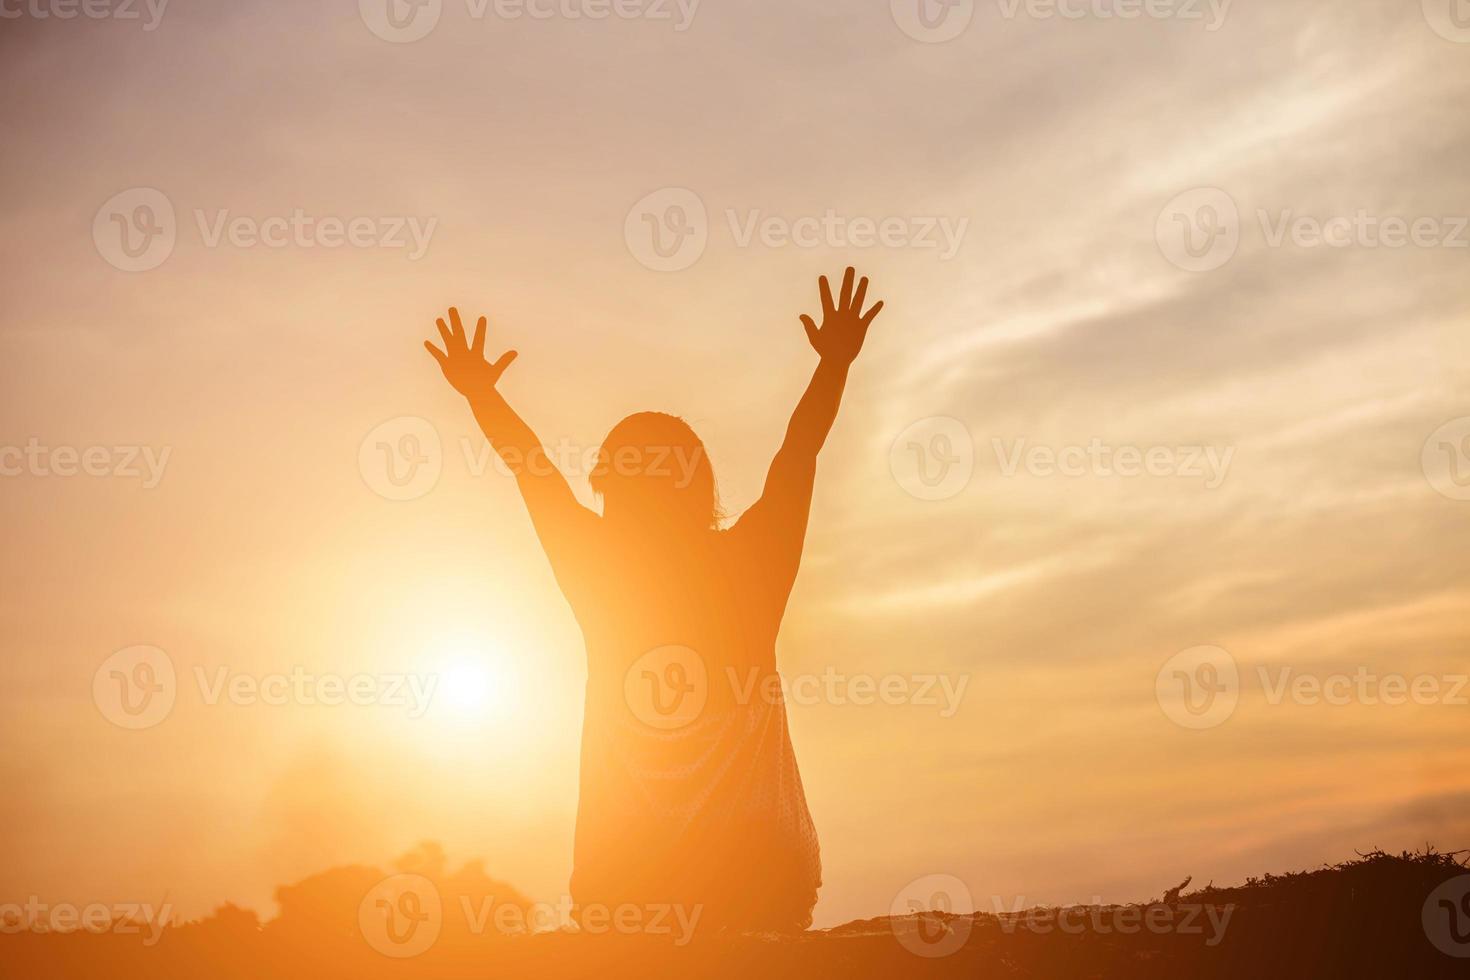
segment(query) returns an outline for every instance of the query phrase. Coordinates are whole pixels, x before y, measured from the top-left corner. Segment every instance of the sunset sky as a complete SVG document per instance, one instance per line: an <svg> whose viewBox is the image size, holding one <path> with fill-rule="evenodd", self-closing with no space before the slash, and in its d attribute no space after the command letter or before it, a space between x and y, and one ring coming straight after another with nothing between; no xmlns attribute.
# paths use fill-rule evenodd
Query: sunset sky
<svg viewBox="0 0 1470 980"><path fill-rule="evenodd" d="M1191 874L1199 885L1338 861L1367 848L1470 847L1470 660L1470 414L1470 37L1430 0L1239 0L1201 18L1107 18L1116 3L1073 3L1074 19L994 0L959 3L952 40L928 36L907 0L629 3L644 16L512 18L465 0L443 0L425 37L389 40L372 4L172 0L157 18L56 19L9 0L0 23L0 266L1 465L50 451L0 477L6 545L0 559L0 901L170 901L187 917L231 900L273 915L272 889L337 864L380 864L427 838L541 899L564 895L571 866L584 664L580 638L509 478L486 466L471 415L420 347L447 306L491 317L490 348L520 351L501 388L547 444L582 452L639 409L682 414L709 445L727 514L751 504L814 361L797 316L818 311L816 276L856 264L885 302L822 458L806 551L777 651L787 677L932 678L939 705L810 700L787 709L825 866L817 926L883 913L912 879L937 872L963 880L978 905L1149 898ZM436 678L428 706L235 703L215 683L290 674ZM140 731L113 724L94 696L94 676L116 650L158 647L178 672L173 710ZM1174 723L1156 691L1169 658L1204 645L1228 652L1241 678L1234 714L1201 731ZM1273 695L1284 676L1436 679L1439 700L1392 705L1354 690L1342 705ZM172 208L174 248L151 269L124 272L113 215L128 223L149 188ZM438 482L403 501L373 462L380 442L430 431ZM1180 464L1130 478L1089 462L1072 475L1013 460L1038 447L1077 460L1090 445ZM1232 254L1189 255L1172 236L1177 200L1239 235ZM923 449L974 454L970 479L933 490L904 463ZM62 476L58 447L104 448L114 470L135 446L139 476ZM639 233L645 214L696 230L670 271ZM326 217L377 241L401 225L404 248L324 243ZM1300 219L1352 219L1345 245L1316 244ZM1385 219L1427 220L1421 242L1384 246ZM250 243L249 228L301 212L278 246ZM964 695L949 712L938 679Z"/></svg>

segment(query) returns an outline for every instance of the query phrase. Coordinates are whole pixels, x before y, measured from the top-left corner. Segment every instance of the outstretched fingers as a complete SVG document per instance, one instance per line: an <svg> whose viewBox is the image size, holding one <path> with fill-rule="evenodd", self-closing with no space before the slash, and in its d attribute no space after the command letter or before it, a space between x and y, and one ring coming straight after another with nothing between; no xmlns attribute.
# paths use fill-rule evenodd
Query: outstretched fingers
<svg viewBox="0 0 1470 980"><path fill-rule="evenodd" d="M821 301L824 318L835 312L835 306L833 299L829 281L825 275L819 277L819 285L821 297Z"/></svg>
<svg viewBox="0 0 1470 980"><path fill-rule="evenodd" d="M853 286L855 274L855 269L849 265L845 271L841 291L838 309L843 311L847 310L851 307L852 303Z"/></svg>
<svg viewBox="0 0 1470 980"><path fill-rule="evenodd" d="M482 316L478 320L471 348L471 352L477 357L483 357L487 323L487 318Z"/></svg>
<svg viewBox="0 0 1470 980"><path fill-rule="evenodd" d="M818 349L818 329L816 324L812 318L808 315L802 314L800 318L807 337L814 349Z"/></svg>
<svg viewBox="0 0 1470 980"><path fill-rule="evenodd" d="M884 302L880 300L861 318L861 324L866 329L877 316L884 306Z"/></svg>
<svg viewBox="0 0 1470 980"><path fill-rule="evenodd" d="M445 368L448 362L448 358L447 354L441 351L430 341L425 341L424 346L434 358L441 368Z"/></svg>
<svg viewBox="0 0 1470 980"><path fill-rule="evenodd" d="M459 312L456 307L451 307L449 311L452 330L459 346L463 349L468 349L468 341Z"/></svg>
<svg viewBox="0 0 1470 980"><path fill-rule="evenodd" d="M456 348L455 339L453 333L446 323L444 318L436 319L436 325L444 344L445 353L453 353Z"/></svg>
<svg viewBox="0 0 1470 980"><path fill-rule="evenodd" d="M518 356L517 350L510 350L505 353L491 365L494 374L497 379Z"/></svg>
<svg viewBox="0 0 1470 980"><path fill-rule="evenodd" d="M852 298L851 308L861 316L862 309L869 283L869 279L865 276L859 280L855 293Z"/></svg>

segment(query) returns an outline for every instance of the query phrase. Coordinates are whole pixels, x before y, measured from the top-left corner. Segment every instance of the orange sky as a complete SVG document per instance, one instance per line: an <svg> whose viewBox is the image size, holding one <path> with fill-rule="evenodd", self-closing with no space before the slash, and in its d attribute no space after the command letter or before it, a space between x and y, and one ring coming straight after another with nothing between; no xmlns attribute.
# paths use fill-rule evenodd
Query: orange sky
<svg viewBox="0 0 1470 980"><path fill-rule="evenodd" d="M376 37L352 2L170 4L151 31L135 20L0 19L3 232L0 236L0 449L138 447L163 464L159 479L56 475L66 456L0 478L7 542L1 562L0 900L171 901L188 916L231 898L270 913L272 887L342 862L382 863L426 837L542 899L562 895L570 868L583 665L579 640L508 478L477 470L474 423L419 346L446 305L491 316L491 346L521 351L502 387L547 443L585 450L636 409L683 414L709 445L727 512L750 504L813 361L796 316L816 309L815 276L857 263L886 303L822 462L807 550L778 650L787 677L942 678L963 695L954 708L822 698L790 707L793 737L824 854L819 926L882 912L910 879L937 872L962 878L980 903L1145 899L1186 876L1219 882L1346 858L1356 849L1470 845L1470 707L1449 690L1470 670L1470 502L1436 490L1431 432L1470 413L1469 249L1453 246L1455 216L1470 213L1469 46L1435 32L1415 3L1236 2L1216 30L1182 19L1043 18L984 3L954 40L926 44L883 4L702 3L682 17L508 19L445 0L433 30L411 43ZM217 679L292 675L438 678L429 706L209 703ZM140 644L165 650L178 674L172 712L142 731L112 725L93 697L93 677L110 654ZM1161 666L1201 644L1227 650L1241 677L1235 713L1204 731L1175 725L1155 694ZM387 501L361 447L382 422L417 417L440 438L438 483L412 500ZM1235 252L1206 272L1183 269L1166 207L1191 188L1220 188L1240 214ZM114 195L154 187L173 209L174 248L154 269L125 273L107 236ZM1283 218L1434 218L1442 246L1272 244ZM1443 679L1435 704L1325 703L1271 695L1285 676L1354 676ZM668 187L693 191L704 248L687 267L658 272L634 206ZM1020 453L1166 448L1176 470L1127 478L1090 462L1070 476ZM934 500L903 461L938 432L973 449L973 474ZM425 247L322 247L320 219L417 222ZM1181 446L1214 451L1219 480L1185 466ZM858 219L898 221L890 242L864 242ZM272 216L283 245L244 244ZM298 209L317 231L285 231Z"/></svg>

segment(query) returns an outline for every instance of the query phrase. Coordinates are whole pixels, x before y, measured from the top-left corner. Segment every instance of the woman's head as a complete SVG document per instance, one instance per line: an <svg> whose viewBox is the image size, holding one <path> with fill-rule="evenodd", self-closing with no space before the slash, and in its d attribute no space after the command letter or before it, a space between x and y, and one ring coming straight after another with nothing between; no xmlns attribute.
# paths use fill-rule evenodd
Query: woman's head
<svg viewBox="0 0 1470 980"><path fill-rule="evenodd" d="M720 517L713 471L702 441L682 419L662 413L646 412L631 415L614 426L605 439L590 479L592 489L603 497L605 517L617 521L631 520L643 525L690 530L714 529Z"/></svg>

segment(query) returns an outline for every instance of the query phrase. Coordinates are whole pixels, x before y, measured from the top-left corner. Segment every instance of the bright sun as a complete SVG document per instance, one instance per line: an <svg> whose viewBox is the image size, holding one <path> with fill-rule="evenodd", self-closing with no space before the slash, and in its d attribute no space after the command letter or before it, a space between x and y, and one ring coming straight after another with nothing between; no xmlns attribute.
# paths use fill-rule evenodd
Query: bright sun
<svg viewBox="0 0 1470 980"><path fill-rule="evenodd" d="M438 682L433 698L437 712L441 717L470 720L491 720L513 703L515 680L513 672L503 657L483 651L457 651L444 657L437 672Z"/></svg>

